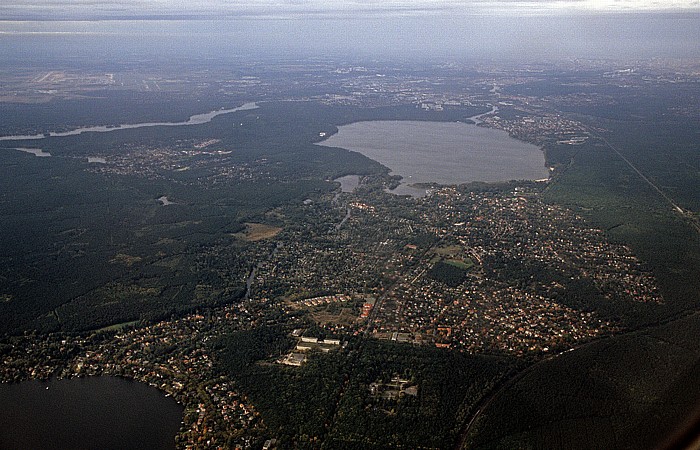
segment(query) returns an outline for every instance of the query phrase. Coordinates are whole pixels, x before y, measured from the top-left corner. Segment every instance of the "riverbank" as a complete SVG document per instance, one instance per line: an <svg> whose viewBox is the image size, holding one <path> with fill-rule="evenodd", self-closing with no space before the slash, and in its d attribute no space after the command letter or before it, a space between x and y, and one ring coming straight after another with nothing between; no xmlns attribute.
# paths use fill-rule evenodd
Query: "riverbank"
<svg viewBox="0 0 700 450"><path fill-rule="evenodd" d="M50 132L42 134L28 135L0 136L0 141L24 141L29 140L33 141L40 140L51 137L60 137L80 135L84 133L99 132L99 133L116 131L121 130L160 126L185 126L198 125L210 122L214 118L220 115L241 111L250 110L258 108L257 102L248 102L238 107L229 109L222 109L202 114L191 115L187 121L179 122L156 122L129 124L123 124L116 126L97 126L83 127L64 132Z"/></svg>

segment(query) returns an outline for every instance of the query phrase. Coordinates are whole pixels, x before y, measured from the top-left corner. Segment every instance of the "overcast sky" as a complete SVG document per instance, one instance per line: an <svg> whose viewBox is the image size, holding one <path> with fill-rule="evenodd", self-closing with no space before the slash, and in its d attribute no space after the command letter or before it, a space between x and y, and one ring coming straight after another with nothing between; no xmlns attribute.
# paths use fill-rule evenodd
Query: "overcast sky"
<svg viewBox="0 0 700 450"><path fill-rule="evenodd" d="M338 0L2 0L0 7L0 43L19 51L30 38L57 36L93 36L92 45L103 51L116 51L115 44L142 46L151 41L154 51L176 51L186 46L209 52L250 51L309 54L329 52L339 54L466 57L611 57L700 56L700 0Z"/></svg>
<svg viewBox="0 0 700 450"><path fill-rule="evenodd" d="M342 17L415 16L455 14L464 15L562 14L581 12L610 13L615 12L664 11L700 11L700 2L695 0L472 0L244 0L44 0L3 0L0 10L0 18L7 20L73 20L163 18L205 19L218 18L269 18L294 19L314 17L333 18Z"/></svg>

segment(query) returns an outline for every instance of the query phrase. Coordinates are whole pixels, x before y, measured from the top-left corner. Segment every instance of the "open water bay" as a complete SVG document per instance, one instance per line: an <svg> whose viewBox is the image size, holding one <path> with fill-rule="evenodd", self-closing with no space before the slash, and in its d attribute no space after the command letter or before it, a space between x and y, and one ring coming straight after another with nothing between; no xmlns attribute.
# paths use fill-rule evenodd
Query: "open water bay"
<svg viewBox="0 0 700 450"><path fill-rule="evenodd" d="M513 139L506 132L457 122L385 121L369 121L354 123L340 127L337 133L319 144L324 146L339 147L358 152L390 168L392 173L404 177L398 193L411 193L404 188L416 183L461 184L474 181L493 182L516 180L532 180L548 178L549 173L546 167L542 150L536 146Z"/></svg>
<svg viewBox="0 0 700 450"><path fill-rule="evenodd" d="M110 449L145 449L162 450L175 448L175 436L180 427L183 411L181 406L158 390L146 384L119 378L104 376L46 381L27 381L0 385L0 449L51 449L55 450Z"/></svg>

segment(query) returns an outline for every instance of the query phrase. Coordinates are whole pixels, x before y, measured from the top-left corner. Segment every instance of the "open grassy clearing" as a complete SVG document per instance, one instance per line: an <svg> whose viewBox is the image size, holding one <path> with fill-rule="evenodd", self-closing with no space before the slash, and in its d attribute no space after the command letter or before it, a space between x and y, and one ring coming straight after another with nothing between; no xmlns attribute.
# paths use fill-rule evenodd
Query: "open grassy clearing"
<svg viewBox="0 0 700 450"><path fill-rule="evenodd" d="M242 232L234 234L235 236L247 241L254 242L275 237L278 234L282 231L282 228L259 223L245 223L246 229Z"/></svg>

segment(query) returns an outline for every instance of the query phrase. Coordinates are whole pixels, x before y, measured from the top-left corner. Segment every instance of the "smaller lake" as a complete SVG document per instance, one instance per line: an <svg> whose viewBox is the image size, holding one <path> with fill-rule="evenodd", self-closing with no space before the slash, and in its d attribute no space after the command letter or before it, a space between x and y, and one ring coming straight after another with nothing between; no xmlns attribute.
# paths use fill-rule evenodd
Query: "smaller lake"
<svg viewBox="0 0 700 450"><path fill-rule="evenodd" d="M352 193L359 185L360 180L360 176L356 175L348 175L332 180L341 183L341 192L346 193Z"/></svg>
<svg viewBox="0 0 700 450"><path fill-rule="evenodd" d="M51 157L51 153L45 152L41 149L33 148L23 148L18 147L13 149L23 152L32 154L38 157Z"/></svg>
<svg viewBox="0 0 700 450"><path fill-rule="evenodd" d="M158 201L164 206L172 205L176 204L176 203L169 200L167 196L162 196L157 199L157 201Z"/></svg>
<svg viewBox="0 0 700 450"><path fill-rule="evenodd" d="M175 448L175 437L180 427L184 409L171 398L166 397L162 392L146 384L114 377L89 377L73 379L53 380L47 382L33 381L0 384L0 449L51 449L55 450L122 449L140 449L169 450Z"/></svg>
<svg viewBox="0 0 700 450"><path fill-rule="evenodd" d="M358 152L390 168L392 173L403 177L402 184L394 193L414 195L425 193L425 189L414 188L409 185L417 183L460 184L476 181L493 182L516 180L534 180L548 178L549 172L545 166L543 151L536 146L513 139L506 132L463 123L450 122L388 121L355 122L338 128L338 132L318 145L338 147Z"/></svg>

